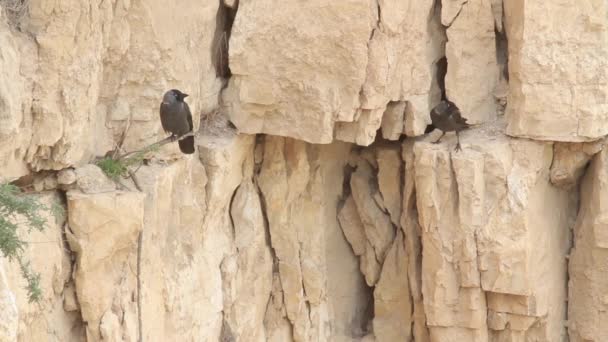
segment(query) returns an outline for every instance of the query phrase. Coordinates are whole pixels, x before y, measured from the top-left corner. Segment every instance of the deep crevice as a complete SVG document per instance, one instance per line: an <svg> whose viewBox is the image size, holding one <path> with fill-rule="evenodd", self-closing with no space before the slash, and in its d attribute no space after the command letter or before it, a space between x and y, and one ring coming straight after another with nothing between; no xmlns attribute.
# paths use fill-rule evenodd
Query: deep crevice
<svg viewBox="0 0 608 342"><path fill-rule="evenodd" d="M454 16L450 22L446 25L444 26L447 28L451 27L452 24L456 21L463 9L468 3L468 1L466 1L462 3L458 11Z"/></svg>
<svg viewBox="0 0 608 342"><path fill-rule="evenodd" d="M352 338L362 338L373 331L372 323L375 316L374 307L374 287L369 287L364 279L363 282L364 289L362 296L365 300L365 304L359 308L357 308L357 311L351 322L351 330ZM343 169L344 174L343 179L342 193L339 199L336 214L336 218L343 207L346 200L351 194L352 192L350 185L351 176L356 170L358 168L347 163ZM361 257L355 255L351 245L346 237L339 221L338 223L344 239L351 248L352 253L357 259L360 264L361 261ZM350 152L354 155L357 155L365 148L358 146ZM360 275L364 278L363 274Z"/></svg>
<svg viewBox="0 0 608 342"><path fill-rule="evenodd" d="M279 271L279 259L275 250L272 244L272 237L270 231L270 226L267 211L267 202L261 188L258 183L258 178L260 174L264 158L265 134L257 134L254 149L254 155L259 147L262 149L262 153L261 160L258 161L254 160L254 170L252 180L259 198L264 223L265 235L265 242L272 259L272 275L278 277L278 281L281 283L280 287L281 289L280 294L283 308L285 309L285 296L282 283L281 275ZM271 290L268 299L265 312L267 312L270 305L272 305L273 297L278 294ZM292 335L295 328L293 323L286 314L285 317L284 315L285 320L290 325Z"/></svg>
<svg viewBox="0 0 608 342"><path fill-rule="evenodd" d="M232 8L225 4L224 0L219 0L219 5L216 17L216 27L212 44L211 49L212 56L211 57L215 68L216 76L222 78L225 82L224 87L227 83L227 81L232 75L229 65L229 41L233 24L237 13L239 2L236 0Z"/></svg>
<svg viewBox="0 0 608 342"><path fill-rule="evenodd" d="M432 9L429 14L428 23L428 28L429 32L435 32L433 38L440 41L439 47L440 51L439 56L442 56L434 62L434 70L433 72L434 76L433 81L436 82L440 92L440 101L447 100L447 96L445 84L445 78L447 74L447 64L448 64L446 55L447 33L447 27L443 25L441 21L442 5L442 0L435 0ZM429 96L429 101L432 106L436 105L436 93L434 89ZM431 123L426 126L424 134L432 132L435 128Z"/></svg>
<svg viewBox="0 0 608 342"><path fill-rule="evenodd" d="M495 28L496 57L496 60L500 70L500 76L504 78L507 82L509 81L508 66L508 43L506 31L500 32Z"/></svg>
<svg viewBox="0 0 608 342"><path fill-rule="evenodd" d="M445 80L447 73L448 64L446 56L442 56L436 63L436 67L437 83L439 88L441 92L441 100L447 100L446 89L445 84Z"/></svg>
<svg viewBox="0 0 608 342"><path fill-rule="evenodd" d="M232 240L235 240L236 236L236 229L232 213L233 202L236 195L241 186L241 184L239 184L234 190L231 196L228 207L228 212L232 230ZM237 250L238 252L238 247Z"/></svg>
<svg viewBox="0 0 608 342"><path fill-rule="evenodd" d="M498 69L498 81L497 86L494 92L494 97L496 102L498 115L504 115L507 105L507 99L509 78L508 61L509 56L508 49L508 44L507 31L503 24L502 31L495 24L495 37L496 61ZM502 22L505 23L504 13L503 9L503 15Z"/></svg>
<svg viewBox="0 0 608 342"><path fill-rule="evenodd" d="M61 235L63 252L69 254L70 268L68 281L63 284L63 289L62 294L65 302L65 292L67 288L71 286L74 292L74 298L77 310L71 312L75 318L75 322L79 324L72 326L72 331L76 334L83 336L85 336L85 332L87 323L82 315L81 305L78 297L74 274L78 266L76 252L70 248L66 231L70 230L70 234L74 234L68 224L68 219L67 195L66 191L60 190L58 188L57 192L60 198L62 207L64 208L65 216L65 221L61 230ZM76 332L79 328L80 332Z"/></svg>
<svg viewBox="0 0 608 342"><path fill-rule="evenodd" d="M220 338L219 341L222 342L234 342L237 340L234 336L234 334L227 321L224 319L222 322L222 326L220 334Z"/></svg>

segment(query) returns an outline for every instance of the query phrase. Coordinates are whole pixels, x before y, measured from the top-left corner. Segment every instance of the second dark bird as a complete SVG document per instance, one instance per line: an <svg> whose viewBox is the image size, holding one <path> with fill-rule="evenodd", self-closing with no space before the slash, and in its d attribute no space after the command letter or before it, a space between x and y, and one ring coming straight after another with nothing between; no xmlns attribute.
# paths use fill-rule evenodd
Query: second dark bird
<svg viewBox="0 0 608 342"><path fill-rule="evenodd" d="M193 129L193 125L192 116L188 105L184 100L188 95L176 89L168 90L164 95L160 108L160 114L161 124L165 132L169 132L176 138L185 134L190 133ZM181 151L186 154L192 154L195 150L193 136L188 136L178 141L178 144Z"/></svg>
<svg viewBox="0 0 608 342"><path fill-rule="evenodd" d="M469 126L467 119L462 117L459 108L452 102L446 99L441 101L439 104L432 109L430 114L433 126L441 130L443 134L433 143L438 143L445 134L447 132L456 131L457 143L455 149L457 151L462 149L459 142L459 131L468 128Z"/></svg>

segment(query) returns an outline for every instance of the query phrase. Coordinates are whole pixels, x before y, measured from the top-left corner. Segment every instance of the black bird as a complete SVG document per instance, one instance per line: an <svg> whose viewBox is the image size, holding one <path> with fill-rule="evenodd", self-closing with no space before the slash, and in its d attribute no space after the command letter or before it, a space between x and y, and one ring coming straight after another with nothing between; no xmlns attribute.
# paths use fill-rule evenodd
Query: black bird
<svg viewBox="0 0 608 342"><path fill-rule="evenodd" d="M441 130L442 134L434 143L438 143L445 134L446 132L455 131L457 138L456 151L461 150L461 147L459 141L459 131L467 128L470 126L466 121L468 120L462 117L459 108L452 102L446 99L441 101L439 104L432 109L430 114L433 126Z"/></svg>
<svg viewBox="0 0 608 342"><path fill-rule="evenodd" d="M162 126L165 132L172 133L172 138L177 138L192 131L193 129L193 125L192 116L188 105L184 100L188 95L176 89L173 89L166 92L163 97L163 100L160 106L160 117ZM186 154L192 154L195 150L193 136L188 136L178 141L178 144L181 151Z"/></svg>

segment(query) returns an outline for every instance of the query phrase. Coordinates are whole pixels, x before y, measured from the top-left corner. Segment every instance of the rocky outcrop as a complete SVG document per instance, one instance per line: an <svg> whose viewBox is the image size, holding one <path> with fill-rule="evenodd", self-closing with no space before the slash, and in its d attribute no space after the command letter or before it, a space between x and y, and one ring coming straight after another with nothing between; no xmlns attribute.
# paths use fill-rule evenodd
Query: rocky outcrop
<svg viewBox="0 0 608 342"><path fill-rule="evenodd" d="M414 146L416 181L417 206L422 233L422 289L426 316L432 340L444 341L455 335L464 340L477 341L514 339L520 336L551 341L560 340L565 333L564 329L566 292L566 259L569 243L569 227L576 212L567 192L554 187L550 182L549 176L553 150L551 144L522 140L510 139L493 131L473 130L464 152L454 154L440 146L421 143ZM538 241L543 241L543 248L538 248Z"/></svg>
<svg viewBox="0 0 608 342"><path fill-rule="evenodd" d="M176 88L187 89L193 108L197 111L210 108L216 103L221 83L214 76L214 67L210 52L201 58L200 51L211 51L218 2L200 3L195 1L167 7L163 4L122 1L98 3L66 0L50 3L35 0L28 1L27 14L21 21L22 33L9 29L5 15L0 18L0 31L2 79L0 86L1 156L4 177L17 177L27 174L28 170L58 169L87 163L92 157L105 154L124 131L129 129L124 147L130 150L157 139L162 130L156 113L160 95L165 89Z"/></svg>
<svg viewBox="0 0 608 342"><path fill-rule="evenodd" d="M515 136L554 141L577 142L594 140L608 134L607 118L605 117L608 83L606 63L608 51L607 39L608 23L603 13L606 9L606 3L598 0L588 0L581 6L573 7L561 2L553 3L535 3L523 1L505 1L506 29L509 42L509 90L507 112L508 125L507 133ZM553 86L557 82L561 84L557 87Z"/></svg>
<svg viewBox="0 0 608 342"><path fill-rule="evenodd" d="M608 166L607 151L603 150L594 157L584 178L581 187L581 205L574 230L574 246L570 254L569 273L569 303L577 303L568 307L568 325L570 340L574 342L585 341L601 341L608 338L608 330L606 326L594 323L602 319L606 303L604 290L608 285L603 271L608 261L607 245L604 240L606 223L606 197L605 193L608 179Z"/></svg>
<svg viewBox="0 0 608 342"><path fill-rule="evenodd" d="M327 5L320 1L313 2L302 8L289 2L275 3L269 0L240 3L230 42L230 69L233 75L224 96L232 120L244 133L264 133L291 137L314 143L329 143L334 139L366 145L373 142L389 102L407 103L407 110L402 109L390 125L395 132L417 135L423 133L429 119L427 114L434 103L438 101L439 93L433 74L434 64L441 56L442 37L438 21L428 22L434 14L433 1L412 2L381 1L376 5L361 1L340 1ZM325 30L336 22L340 22L341 30Z"/></svg>
<svg viewBox="0 0 608 342"><path fill-rule="evenodd" d="M65 219L50 220L45 232L20 232L29 243L25 255L41 275L42 305L28 305L19 268L12 260L0 259L0 340L17 341L339 341L603 341L604 265L602 238L605 169L605 103L606 5L598 0L581 1L576 7L562 2L451 0L436 1L350 0L296 2L263 0L206 2L186 0L174 5L145 1L28 1L24 11L6 7L19 1L0 1L0 181L12 181L46 201L60 203L67 211ZM108 179L94 161L118 146L130 152L165 137L156 114L161 94L172 87L185 91L192 110L198 154L184 156L172 143L148 154L129 178ZM455 137L449 132L439 144L432 144L438 132L427 134L430 110L444 93L474 126L460 133L463 151L454 151Z"/></svg>
<svg viewBox="0 0 608 342"><path fill-rule="evenodd" d="M138 248L137 243L138 237L143 228L144 209L143 204L144 194L132 192L114 192L89 195L73 191L67 193L69 218L68 223L69 229L65 232L70 248L76 255L75 271L73 275L78 301L86 327L87 341L114 340L123 336L134 341L137 335L137 276L137 266L135 262Z"/></svg>

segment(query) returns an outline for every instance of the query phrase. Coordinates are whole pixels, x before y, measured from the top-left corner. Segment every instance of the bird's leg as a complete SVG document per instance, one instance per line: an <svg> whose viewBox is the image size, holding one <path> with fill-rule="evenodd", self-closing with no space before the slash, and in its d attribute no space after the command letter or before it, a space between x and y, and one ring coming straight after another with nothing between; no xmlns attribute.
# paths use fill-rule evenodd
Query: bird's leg
<svg viewBox="0 0 608 342"><path fill-rule="evenodd" d="M456 148L455 146L455 151L461 151L461 146L459 140L459 133L460 132L456 131L457 141Z"/></svg>
<svg viewBox="0 0 608 342"><path fill-rule="evenodd" d="M441 136L435 141L431 143L435 144L439 143L442 138L445 134L446 133L442 131L442 132Z"/></svg>
<svg viewBox="0 0 608 342"><path fill-rule="evenodd" d="M171 142L173 142L177 140L177 135L173 133L172 133L170 137L169 138Z"/></svg>

